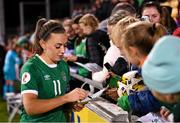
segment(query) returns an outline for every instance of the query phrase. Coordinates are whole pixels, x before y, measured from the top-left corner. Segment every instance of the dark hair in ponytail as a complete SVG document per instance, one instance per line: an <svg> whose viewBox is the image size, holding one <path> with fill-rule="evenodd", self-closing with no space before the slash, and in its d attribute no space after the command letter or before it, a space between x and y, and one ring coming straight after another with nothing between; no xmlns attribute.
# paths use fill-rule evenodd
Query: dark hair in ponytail
<svg viewBox="0 0 180 123"><path fill-rule="evenodd" d="M41 55L43 51L42 47L41 47L39 42L40 40L47 41L49 38L51 33L65 33L65 30L60 22L56 20L47 20L44 18L42 18L38 20L36 24L35 34L35 38L33 48L33 52L34 54L38 54Z"/></svg>

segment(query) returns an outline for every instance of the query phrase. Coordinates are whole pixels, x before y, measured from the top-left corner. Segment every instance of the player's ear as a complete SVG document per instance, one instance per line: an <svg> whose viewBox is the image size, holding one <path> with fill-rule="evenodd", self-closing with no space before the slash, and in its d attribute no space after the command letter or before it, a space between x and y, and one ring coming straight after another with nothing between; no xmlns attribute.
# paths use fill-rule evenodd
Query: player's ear
<svg viewBox="0 0 180 123"><path fill-rule="evenodd" d="M46 42L45 41L41 39L39 42L39 43L43 50L47 49L46 48Z"/></svg>

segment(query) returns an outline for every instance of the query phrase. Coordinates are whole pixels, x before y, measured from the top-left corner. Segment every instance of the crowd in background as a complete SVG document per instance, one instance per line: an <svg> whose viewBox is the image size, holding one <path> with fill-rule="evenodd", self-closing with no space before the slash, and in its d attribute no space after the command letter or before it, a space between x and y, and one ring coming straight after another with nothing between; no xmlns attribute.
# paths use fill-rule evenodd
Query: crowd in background
<svg viewBox="0 0 180 123"><path fill-rule="evenodd" d="M102 71L93 73L80 66L76 67L76 73L82 76L93 80L97 82L109 84L109 88L105 91L106 95L105 97L115 103L123 109L136 115L141 117L151 112L159 112L168 122L168 116L173 112L175 121L180 121L179 116L180 116L179 107L179 100L180 86L177 72L179 59L179 50L175 51L172 46L180 48L180 0L173 3L173 8L169 6L164 6L169 2L170 6L172 1L166 1L132 0L95 0L91 10L86 12L80 11L73 13L72 17L57 20L62 23L68 37L67 48L63 59L68 63L70 67L74 67L73 62L78 62L83 64L90 63L95 63L103 68ZM34 34L26 34L22 36L17 35L8 37L7 44L6 46L1 46L0 50L1 56L0 55L1 70L0 75L1 93L5 100L6 92L14 92L14 83L22 81L19 74L21 67L30 57L34 55L32 51L34 38ZM82 83L75 79L70 80L70 88L71 90L77 87L81 87ZM176 58L171 56L167 53L177 54L177 62L173 60ZM172 98L164 96L167 94L176 94ZM173 82L167 82L166 87L160 84L168 80ZM165 69L169 69L175 72L166 73ZM162 88L167 88L172 85L172 89L167 90ZM173 74L171 79L164 77L167 76L172 76L169 74ZM149 72L153 68L158 71ZM166 59L172 59L166 62L162 62ZM160 82L156 85L154 81ZM159 57L155 54L159 52ZM167 65L172 64L172 68ZM166 110L161 107L166 106ZM167 46L164 46L166 42L167 41ZM178 109L174 109L175 105ZM171 43L170 40L174 40ZM163 77L160 80L159 77Z"/></svg>

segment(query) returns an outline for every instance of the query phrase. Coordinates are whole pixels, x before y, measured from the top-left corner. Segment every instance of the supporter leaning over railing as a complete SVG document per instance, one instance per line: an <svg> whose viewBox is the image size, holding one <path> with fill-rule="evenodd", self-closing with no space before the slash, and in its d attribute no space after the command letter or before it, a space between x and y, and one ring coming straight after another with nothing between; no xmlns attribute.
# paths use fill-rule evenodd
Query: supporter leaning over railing
<svg viewBox="0 0 180 123"><path fill-rule="evenodd" d="M131 14L127 11L123 10L120 10L118 11L108 19L108 26L107 24L108 34L110 39L110 43L111 45L109 49L107 51L106 56L105 54L103 64L107 63L107 62L112 66L114 65L116 61L119 57L123 57L121 52L116 46L112 40L112 34L113 28L118 21L127 16ZM94 80L102 83L104 81L107 79L108 72L107 68L103 65L103 70L99 72L93 73L92 78ZM116 72L115 74L117 74Z"/></svg>
<svg viewBox="0 0 180 123"><path fill-rule="evenodd" d="M106 92L106 94L116 101L117 101L118 96L117 91L119 84L118 86L118 81L121 81L122 78L121 78L123 74L127 72L129 67L129 64L122 51L122 49L120 49L121 46L122 48L120 40L121 38L119 34L120 32L123 33L128 25L133 24L131 23L137 22L140 20L135 17L131 16L127 16L127 17L120 19L117 23L112 29L113 29L111 36L112 36L112 40L114 44L117 48L119 48L118 50L120 50L122 56L119 58L118 58L116 62L108 74L107 74L106 78L108 78L107 76L111 76L107 82L109 82L110 87L112 87L112 89L108 89ZM121 9L120 11L122 11ZM114 75L115 74L117 75Z"/></svg>
<svg viewBox="0 0 180 123"><path fill-rule="evenodd" d="M176 122L180 122L180 77L179 75L180 71L179 67L180 59L180 38L171 36L164 36L163 38L159 39L151 51L144 63L142 67L142 75L144 79L145 84L151 89L153 95L160 101L168 103L173 104L173 107L171 111L173 112L174 118L173 120Z"/></svg>
<svg viewBox="0 0 180 123"><path fill-rule="evenodd" d="M113 42L113 39L112 32L115 32L115 30L113 30L113 28L118 21L123 18L129 15L136 16L136 11L134 7L130 4L126 2L121 2L123 3L118 3L113 9L109 18L107 18L107 22L108 32L107 32L109 36L111 45L108 49L103 59L103 70L95 73L92 75L92 79L96 81L101 82L105 81L107 79L108 71L105 67L104 65L105 63L109 63L113 68L114 73L120 75L120 76L125 72L123 71L127 71L126 59L125 61L122 55L116 45L114 40ZM115 87L114 85L118 85L116 84L117 80L116 82L112 82L114 83L113 86ZM124 29L123 27L122 30ZM121 55L122 57L120 57Z"/></svg>
<svg viewBox="0 0 180 123"><path fill-rule="evenodd" d="M97 49L91 49L94 48L94 47L90 45L92 44L96 45L97 43L97 41L96 40L92 38L92 33L97 29L98 25L98 21L96 17L94 15L90 14L87 14L83 16L79 21L80 28L83 30L83 35L87 36L80 42L75 46L74 53L76 55L70 55L65 57L66 60L69 61L75 62L86 63L90 62L91 63L95 63L99 64L101 60L97 50L98 50L98 47L95 47ZM78 72L78 74L84 76L84 77L88 77L89 75L89 71L81 67L79 67Z"/></svg>
<svg viewBox="0 0 180 123"><path fill-rule="evenodd" d="M162 25L158 24L154 24L149 22L145 22L140 21L142 22L136 22L128 26L123 34L119 33L120 38L120 42L122 46L120 47L128 60L130 62L141 68L142 65L148 54L153 46L153 45L159 38L163 36L167 33L166 29ZM132 94L120 97L119 96L118 102L117 104L125 110L128 111L132 111L133 114L140 116L144 115L150 112L156 112L160 111L161 103L155 99L149 90L146 90L138 92L133 92ZM117 26L116 28L121 28Z"/></svg>
<svg viewBox="0 0 180 123"><path fill-rule="evenodd" d="M122 32L125 28L125 26L129 24L134 22L139 21L137 18L132 16L128 16L128 15L132 15L127 11L123 10L119 10L109 18L108 23L108 33L111 40L111 46L108 50L104 58L104 66L102 71L98 72L93 74L93 80L100 82L102 82L106 80L106 84L107 82L109 86L109 89L106 90L106 94L116 101L118 97L117 92L118 85L117 81L122 79L120 79L122 75L128 71L128 64L121 52L118 48L114 39L114 35L111 34L117 30L113 30L113 28L118 21L120 20L124 20L122 26L123 24L123 28L121 28ZM108 69L108 65L107 67L106 65L108 62L111 67L112 65L112 70ZM126 17L127 16L129 17Z"/></svg>

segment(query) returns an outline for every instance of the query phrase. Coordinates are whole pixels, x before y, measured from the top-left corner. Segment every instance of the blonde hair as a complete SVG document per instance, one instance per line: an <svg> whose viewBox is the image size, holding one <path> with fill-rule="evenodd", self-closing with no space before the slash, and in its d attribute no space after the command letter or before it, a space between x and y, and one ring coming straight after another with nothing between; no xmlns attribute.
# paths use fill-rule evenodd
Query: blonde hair
<svg viewBox="0 0 180 123"><path fill-rule="evenodd" d="M94 15L90 14L85 14L84 16L80 18L79 23L83 23L85 26L89 26L93 28L93 30L96 30L98 26L99 22L98 20Z"/></svg>
<svg viewBox="0 0 180 123"><path fill-rule="evenodd" d="M112 41L117 47L121 47L121 36L123 32L125 32L127 26L135 22L137 22L140 20L133 16L128 16L124 18L118 21L118 22L113 29L112 36Z"/></svg>
<svg viewBox="0 0 180 123"><path fill-rule="evenodd" d="M114 25L120 20L127 16L130 16L131 14L131 13L125 10L118 10L118 11L109 17L108 21L108 25Z"/></svg>
<svg viewBox="0 0 180 123"><path fill-rule="evenodd" d="M140 21L132 24L127 27L125 32L124 33L121 38L121 42L123 47L126 51L130 51L129 49L130 45L132 47L136 47L138 49L139 53L144 55L148 55L154 44L158 39L168 33L167 32L166 28L162 25L157 23L152 23L144 21Z"/></svg>

